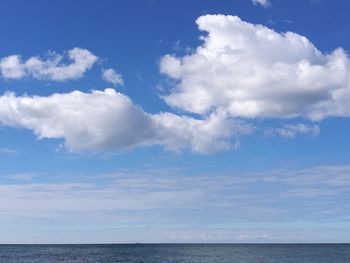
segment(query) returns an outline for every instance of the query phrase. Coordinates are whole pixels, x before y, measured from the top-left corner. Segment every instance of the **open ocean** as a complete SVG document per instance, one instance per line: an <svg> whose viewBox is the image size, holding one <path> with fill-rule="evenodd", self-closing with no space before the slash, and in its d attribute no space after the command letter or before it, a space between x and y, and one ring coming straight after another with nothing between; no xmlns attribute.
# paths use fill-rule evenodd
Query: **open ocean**
<svg viewBox="0 0 350 263"><path fill-rule="evenodd" d="M306 262L323 263L350 262L350 244L138 244L112 245L106 245L0 245L0 262L12 263L13 262L101 262L172 263L203 263L228 262L232 263L239 262L249 263L251 262L258 263L271 262L282 263L293 262L302 263Z"/></svg>

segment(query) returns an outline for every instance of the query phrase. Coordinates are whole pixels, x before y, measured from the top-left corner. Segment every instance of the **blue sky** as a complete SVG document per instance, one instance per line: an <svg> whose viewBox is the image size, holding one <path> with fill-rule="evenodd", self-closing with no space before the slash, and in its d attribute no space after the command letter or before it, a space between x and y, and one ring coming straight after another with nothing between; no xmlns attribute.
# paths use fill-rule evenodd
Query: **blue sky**
<svg viewBox="0 0 350 263"><path fill-rule="evenodd" d="M0 64L0 243L197 242L349 242L350 220L349 194L350 184L349 140L350 120L350 37L348 12L350 3L344 0L280 0L260 1L240 0L162 1L158 0L98 1L16 1L0 1L0 29L1 33Z"/></svg>

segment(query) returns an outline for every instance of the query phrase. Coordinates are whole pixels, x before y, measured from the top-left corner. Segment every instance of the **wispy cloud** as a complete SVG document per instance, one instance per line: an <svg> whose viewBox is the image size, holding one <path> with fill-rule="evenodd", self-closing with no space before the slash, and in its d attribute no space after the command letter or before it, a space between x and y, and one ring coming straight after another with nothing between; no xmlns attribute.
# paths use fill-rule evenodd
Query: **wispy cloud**
<svg viewBox="0 0 350 263"><path fill-rule="evenodd" d="M0 147L0 154L6 154L4 155L12 154L16 154L18 151L15 149L3 147Z"/></svg>
<svg viewBox="0 0 350 263"><path fill-rule="evenodd" d="M39 174L33 173L16 173L14 174L8 174L1 176L0 177L0 178L5 179L13 180L24 181L32 181L35 177L39 176Z"/></svg>
<svg viewBox="0 0 350 263"><path fill-rule="evenodd" d="M268 0L251 0L254 5L259 5L265 8L269 7L270 5L271 7L270 1Z"/></svg>
<svg viewBox="0 0 350 263"><path fill-rule="evenodd" d="M270 128L265 131L265 135L270 136L277 136L286 138L291 139L295 138L298 135L308 135L315 136L319 134L320 133L320 129L318 125L309 125L301 123L297 123L299 124L285 124L278 128Z"/></svg>
<svg viewBox="0 0 350 263"><path fill-rule="evenodd" d="M95 177L90 177L78 183L37 183L35 177L28 176L28 183L0 185L1 196L0 201L0 209L2 214L8 216L15 212L39 217L45 214L70 212L79 214L86 213L93 213L100 216L106 213L119 213L123 211L133 211L139 215L151 216L151 211L158 213L158 221L188 223L193 219L202 224L237 222L289 221L314 218L321 220L330 220L343 217L350 216L345 208L346 204L337 200L349 198L350 180L350 166L346 165L338 166L313 167L299 170L284 170L259 173L200 175L185 176L180 170L170 172L163 170L123 170L106 174L98 175L100 184L93 183ZM182 216L184 210L191 211L192 215L190 221ZM13 175L12 179L27 179L25 175ZM329 213L324 213L325 208Z"/></svg>

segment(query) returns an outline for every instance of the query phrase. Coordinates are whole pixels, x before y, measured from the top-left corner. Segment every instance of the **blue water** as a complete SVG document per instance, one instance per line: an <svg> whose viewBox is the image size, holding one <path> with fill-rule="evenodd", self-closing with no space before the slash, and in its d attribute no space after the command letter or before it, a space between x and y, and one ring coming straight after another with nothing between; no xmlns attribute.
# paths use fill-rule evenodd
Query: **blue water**
<svg viewBox="0 0 350 263"><path fill-rule="evenodd" d="M16 262L103 262L172 263L212 263L219 262L228 263L243 262L248 263L252 262L256 263L273 262L283 263L292 262L301 263L308 262L323 263L350 262L350 244L290 244L286 245L268 244L136 244L134 245L0 245L0 262L10 263Z"/></svg>

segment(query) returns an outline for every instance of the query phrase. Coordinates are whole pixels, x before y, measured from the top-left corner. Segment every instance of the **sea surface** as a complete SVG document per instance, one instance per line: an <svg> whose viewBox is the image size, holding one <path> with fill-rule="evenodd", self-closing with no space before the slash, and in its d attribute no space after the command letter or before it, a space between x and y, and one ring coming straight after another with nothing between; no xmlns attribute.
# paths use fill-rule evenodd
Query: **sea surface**
<svg viewBox="0 0 350 263"><path fill-rule="evenodd" d="M304 263L325 263L350 262L350 244L133 244L129 245L123 245L0 245L0 262L12 263L13 262L103 262L170 263L211 263L220 262L229 263L241 262L248 263L252 262L257 263L269 262L284 263L291 262Z"/></svg>

